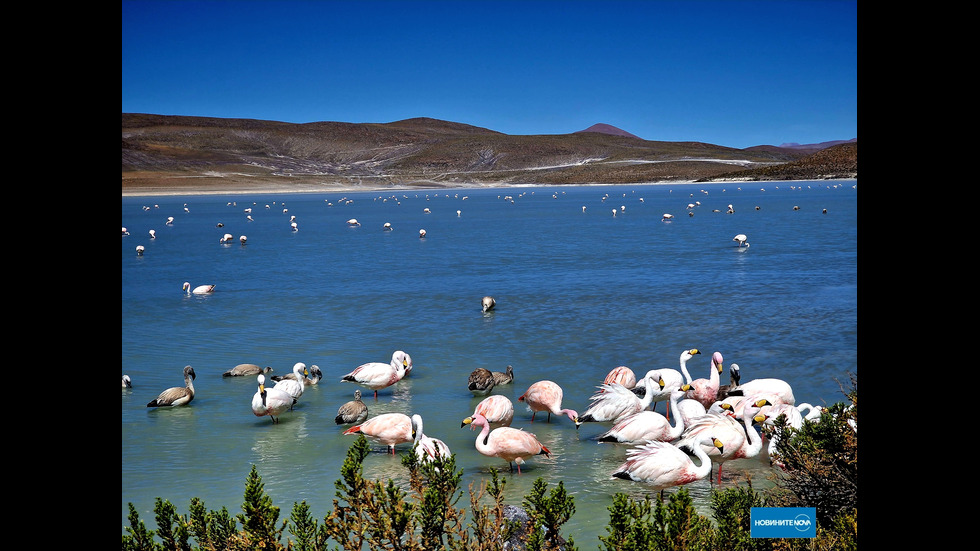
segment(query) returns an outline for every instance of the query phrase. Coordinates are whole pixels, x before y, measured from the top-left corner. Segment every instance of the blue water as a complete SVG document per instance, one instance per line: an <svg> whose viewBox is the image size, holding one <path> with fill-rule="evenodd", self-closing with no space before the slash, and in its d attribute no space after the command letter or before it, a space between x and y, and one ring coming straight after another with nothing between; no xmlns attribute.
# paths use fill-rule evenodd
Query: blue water
<svg viewBox="0 0 980 551"><path fill-rule="evenodd" d="M584 412L595 387L614 366L629 365L641 376L650 368L677 367L680 351L696 346L705 353L688 363L693 377L707 377L711 352L721 351L727 364L740 365L743 378L780 377L792 383L798 402L826 405L841 401L851 374L857 375L857 190L855 181L510 188L337 193L123 198L121 217L130 234L121 238L122 296L122 372L131 376L134 387L122 392L122 527L131 501L151 529L155 497L168 499L185 515L192 497L200 497L208 508L240 512L246 476L254 463L284 519L296 502L307 501L316 519L329 514L345 453L352 442L332 420L357 387L338 380L362 362L387 361L397 348L410 353L415 367L409 378L367 400L371 415L394 411L422 414L426 434L446 440L464 471L464 486L481 483L491 466L506 472L508 500L518 505L537 477L563 484L575 498L577 512L563 530L583 549L595 549L608 521L608 506L617 491L642 497L643 485L609 478L628 448L595 442L605 426L587 423L578 430L568 418L535 421L516 399L535 380L550 379L564 387L565 406ZM510 474L504 461L482 456L474 448L475 433L459 425L480 400L466 390L467 375L477 366L501 371L513 364L516 382L494 390L516 402L515 426L533 431L554 454L530 459L522 475ZM255 378L222 378L221 373L240 363L267 364L283 375L297 362L319 365L325 376L278 425L250 413ZM195 367L197 396L190 406L169 410L147 409L145 405L166 387L181 386L184 365ZM726 483L764 486L771 469L764 456L725 464ZM365 476L408 481L400 461L377 448L365 461ZM182 282L218 285L212 296L186 296ZM688 487L701 508L706 506L710 484L705 479ZM490 294L498 300L495 312L481 313L480 297ZM739 249L731 237L745 232L751 247ZM225 232L235 236L231 244L218 243ZM359 219L361 227L347 227L348 218ZM688 217L687 203L701 202Z"/></svg>

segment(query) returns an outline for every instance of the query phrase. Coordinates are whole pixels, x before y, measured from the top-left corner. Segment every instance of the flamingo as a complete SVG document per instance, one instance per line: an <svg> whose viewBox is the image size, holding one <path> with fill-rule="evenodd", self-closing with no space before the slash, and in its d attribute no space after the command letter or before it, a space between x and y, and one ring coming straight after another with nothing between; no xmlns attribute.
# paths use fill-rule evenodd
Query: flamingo
<svg viewBox="0 0 980 551"><path fill-rule="evenodd" d="M713 436L723 443L723 449L717 447L707 450L711 463L718 463L718 471L717 482L721 484L721 475L723 463L736 458L752 457L758 454L762 446L762 439L758 432L752 425L755 415L763 405L772 405L764 400L760 400L744 413L742 424L733 415L723 414L719 415L709 413L693 421L691 425L686 427L676 445L682 449L689 450L699 447L706 436ZM748 446L743 450L743 444Z"/></svg>
<svg viewBox="0 0 980 551"><path fill-rule="evenodd" d="M280 389L274 387L270 388L265 388L265 376L259 373L258 378L259 387L252 399L251 406L253 412L257 417L268 416L272 419L273 424L278 424L280 415L291 408L294 401L292 396Z"/></svg>
<svg viewBox="0 0 980 551"><path fill-rule="evenodd" d="M405 376L410 368L411 360L409 356L402 351L396 351L392 356L392 361L388 364L377 362L371 362L360 365L351 372L342 377L341 382L352 382L373 390L375 399L377 399L377 391L395 384Z"/></svg>
<svg viewBox="0 0 980 551"><path fill-rule="evenodd" d="M488 370L484 368L477 368L469 374L467 388L476 396L480 396L489 394L495 385L495 380L493 374Z"/></svg>
<svg viewBox="0 0 980 551"><path fill-rule="evenodd" d="M626 366L618 366L609 372L603 380L603 384L610 384L614 383L619 384L629 389L633 389L637 385L637 380L635 374L632 369Z"/></svg>
<svg viewBox="0 0 980 551"><path fill-rule="evenodd" d="M720 385L718 391L718 399L723 400L728 397L730 391L737 389L740 379L740 369L738 365L732 362L729 369L729 384L725 385Z"/></svg>
<svg viewBox="0 0 980 551"><path fill-rule="evenodd" d="M774 378L760 378L743 383L739 383L734 389L729 391L729 396L749 396L761 393L768 393L775 394L781 402L786 404L795 405L795 397L791 385L782 379ZM731 366L736 371L740 371L736 363Z"/></svg>
<svg viewBox="0 0 980 551"><path fill-rule="evenodd" d="M684 384L691 381L691 377L686 366L687 362L695 356L701 354L697 348L683 350L679 357L679 363L680 371L667 368L656 370L658 377L664 381L660 384L659 389L655 389L655 393L653 399L653 409L656 410L656 403L664 401L668 401L667 412L666 418L670 419L669 399L672 392L678 389ZM659 381L655 377L654 382Z"/></svg>
<svg viewBox="0 0 980 551"><path fill-rule="evenodd" d="M574 410L570 409L562 409L561 404L563 397L563 391L559 385L549 380L543 380L535 383L530 386L525 393L518 397L518 401L525 402L532 413L531 421L532 423L537 412L542 411L548 411L548 422L550 422L552 413L556 415L567 415L571 420L576 421L578 417L578 413Z"/></svg>
<svg viewBox="0 0 980 551"><path fill-rule="evenodd" d="M233 240L233 236L229 233L225 233L219 241L221 243L229 243Z"/></svg>
<svg viewBox="0 0 980 551"><path fill-rule="evenodd" d="M309 375L309 371L304 363L298 361L293 367L292 373L296 376L291 379L281 378L277 381L273 388L278 388L293 397L295 403L303 394L305 390L305 386L306 376Z"/></svg>
<svg viewBox="0 0 980 551"><path fill-rule="evenodd" d="M226 371L221 375L224 377L251 376L255 376L261 374L265 374L273 371L273 367L260 367L259 365L248 363L243 364L239 364L232 368Z"/></svg>
<svg viewBox="0 0 980 551"><path fill-rule="evenodd" d="M649 441L661 441L668 442L677 438L682 434L684 427L683 417L675 414L675 423L672 427L666 417L656 412L643 410L622 418L608 431L599 436L598 441L603 442L638 443ZM672 393L671 400L674 410L678 411L678 402L684 393L678 390Z"/></svg>
<svg viewBox="0 0 980 551"><path fill-rule="evenodd" d="M362 423L368 416L368 409L361 398L361 389L356 389L354 395L354 399L345 403L339 409L335 421L337 425L346 424Z"/></svg>
<svg viewBox="0 0 980 551"><path fill-rule="evenodd" d="M737 242L740 249L743 245L747 248L751 245L747 241L747 236L744 234L737 234L733 239L733 241Z"/></svg>
<svg viewBox="0 0 980 551"><path fill-rule="evenodd" d="M192 288L189 282L183 282L183 289L188 295L193 294L208 294L213 293L216 285L212 284L200 285Z"/></svg>
<svg viewBox="0 0 980 551"><path fill-rule="evenodd" d="M189 404L193 399L195 395L195 390L193 384L196 374L192 366L188 365L183 368L185 387L174 387L167 389L160 393L158 397L148 403L146 407L160 407L181 406Z"/></svg>
<svg viewBox="0 0 980 551"><path fill-rule="evenodd" d="M475 408L472 416L483 415L487 420L490 426L491 430L504 426L510 426L512 422L514 414L514 407L512 401L507 397L503 395L491 395L481 401Z"/></svg>
<svg viewBox="0 0 980 551"><path fill-rule="evenodd" d="M493 310L495 307L495 299L491 296L484 296L482 299L482 310L484 313Z"/></svg>
<svg viewBox="0 0 980 551"><path fill-rule="evenodd" d="M311 386L316 385L324 377L321 370L316 364L309 367L309 372L303 379L304 386ZM292 372L284 375L277 375L271 376L272 380L277 382L285 380L297 380L297 375Z"/></svg>
<svg viewBox="0 0 980 551"><path fill-rule="evenodd" d="M723 368L723 357L719 351L712 354L710 371L708 379L701 379L689 380L687 384L680 387L687 392L687 397L698 401L707 409L718 397L718 389L720 385L720 373Z"/></svg>
<svg viewBox="0 0 980 551"><path fill-rule="evenodd" d="M808 403L804 403L799 406L784 404L776 404L764 407L759 411L767 416L763 423L771 427L776 425L776 420L781 416L785 416L786 425L795 430L801 429L804 423L819 421L822 410L819 406L814 406ZM770 464L782 464L778 459L777 446L781 436L777 433L770 437L767 450L770 458Z"/></svg>
<svg viewBox="0 0 980 551"><path fill-rule="evenodd" d="M429 462L434 461L437 457L446 459L453 455L448 445L443 441L437 438L433 438L428 436L423 433L423 422L422 417L418 414L413 414L411 417L413 442L413 447L419 460L423 462Z"/></svg>
<svg viewBox="0 0 980 551"><path fill-rule="evenodd" d="M711 470L712 464L701 444L710 445L721 453L724 449L724 444L717 438L710 436L703 436L692 449L700 463L696 465L688 454L670 443L654 441L627 451L628 459L612 473L612 478L616 478L646 483L656 490L661 490L690 483L708 476Z"/></svg>
<svg viewBox="0 0 980 551"><path fill-rule="evenodd" d="M391 454L395 455L395 445L413 442L411 419L407 415L400 413L385 413L372 418L359 425L354 426L344 431L342 435L363 434L371 440L388 446Z"/></svg>
<svg viewBox="0 0 980 551"><path fill-rule="evenodd" d="M132 383L131 379L129 375L123 374L122 377L122 388L132 388Z"/></svg>
<svg viewBox="0 0 980 551"><path fill-rule="evenodd" d="M695 418L705 415L708 411L701 403L694 399L684 398L686 399L679 400L674 408L676 416L683 421L684 426L688 426Z"/></svg>
<svg viewBox="0 0 980 551"><path fill-rule="evenodd" d="M491 431L487 420L483 415L478 414L463 419L461 427L471 424L483 428L475 440L475 448L482 454L489 457L496 457L506 460L513 472L513 464L517 465L518 474L521 474L521 466L528 458L542 454L550 457L551 452L532 433L509 427L500 427Z"/></svg>
<svg viewBox="0 0 980 551"><path fill-rule="evenodd" d="M142 245L137 245L136 250L137 256L143 256L145 249L146 248Z"/></svg>
<svg viewBox="0 0 980 551"><path fill-rule="evenodd" d="M495 386L504 384L508 384L512 383L514 379L514 374L512 365L508 365L505 372L493 371L491 372L493 376Z"/></svg>
<svg viewBox="0 0 980 551"><path fill-rule="evenodd" d="M646 390L644 397L640 398L630 390L619 384L605 384L600 387L600 392L595 393L591 398L590 404L586 411L576 419L576 429L584 422L617 422L625 417L644 410L650 405L654 397L653 386L653 378L657 373L652 369L642 380Z"/></svg>

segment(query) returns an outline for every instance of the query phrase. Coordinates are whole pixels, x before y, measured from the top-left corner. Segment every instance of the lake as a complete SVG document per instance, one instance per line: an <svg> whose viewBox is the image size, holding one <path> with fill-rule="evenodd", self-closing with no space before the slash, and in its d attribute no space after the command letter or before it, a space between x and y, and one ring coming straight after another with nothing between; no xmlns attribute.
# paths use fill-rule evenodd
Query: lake
<svg viewBox="0 0 980 551"><path fill-rule="evenodd" d="M533 382L547 378L564 387L564 407L582 412L609 370L626 364L641 376L651 368L677 368L681 350L698 347L703 353L687 363L693 377L707 377L712 351L723 353L726 384L730 362L739 364L743 380L775 376L792 383L797 401L826 406L841 401L857 368L857 181L815 181L378 191L320 194L122 197L122 286L122 373L131 376L134 388L122 390L122 533L131 501L152 530L154 498L168 499L185 515L194 496L209 508L241 512L246 477L254 464L284 520L296 502L306 501L319 521L330 512L341 465L353 440L333 418L358 387L339 379L365 361L388 362L396 349L410 353L414 367L409 377L374 396L363 390L371 416L394 411L423 416L425 433L448 442L464 472L463 486L478 485L493 467L504 472L509 503L518 505L539 476L552 486L561 480L575 500L576 512L562 532L583 549L597 549L615 492L643 497L644 485L610 478L629 447L596 442L608 425L584 424L578 430L568 418L535 418L516 400ZM502 460L483 456L474 449L475 433L459 425L480 400L466 389L468 374L477 367L500 371L513 365L515 383L494 389L516 403L513 426L534 432L553 454L530 459L519 476ZM319 366L324 375L277 424L253 415L249 404L258 384L254 377L223 378L221 373L243 362L274 367L274 374L287 374L296 362ZM765 486L771 469L763 456L726 463L724 485ZM145 407L165 388L183 385L183 366L194 366L196 397L189 406L167 409ZM408 480L399 458L376 444L364 465L366 478ZM687 486L700 509L707 514L708 479ZM182 291L182 283L217 285L213 295L189 296ZM481 312L482 296L496 297L496 310ZM738 247L734 235L747 234L750 247Z"/></svg>

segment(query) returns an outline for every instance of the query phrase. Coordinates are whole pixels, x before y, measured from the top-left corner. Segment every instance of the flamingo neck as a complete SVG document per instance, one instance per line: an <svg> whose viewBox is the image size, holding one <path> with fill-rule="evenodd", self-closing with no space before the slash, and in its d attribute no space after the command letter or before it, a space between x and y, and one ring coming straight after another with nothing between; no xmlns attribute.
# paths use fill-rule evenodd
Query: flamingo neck
<svg viewBox="0 0 980 551"><path fill-rule="evenodd" d="M678 398L672 391L669 401L670 405L674 412L678 412L675 416L675 422L671 432L674 435L679 436L683 432L684 428L683 416L679 414L680 410L678 404Z"/></svg>
<svg viewBox="0 0 980 551"><path fill-rule="evenodd" d="M692 378L687 368L686 363L687 362L686 358L682 355L680 359L680 368L683 375L686 383L691 383Z"/></svg>
<svg viewBox="0 0 980 551"><path fill-rule="evenodd" d="M484 417L482 420L482 429L480 433L476 439L476 446L478 450L486 455L486 452L490 450L488 450L488 442L490 430L489 424Z"/></svg>
<svg viewBox="0 0 980 551"><path fill-rule="evenodd" d="M646 391L644 396L640 403L643 410L647 409L653 401L654 398L653 385L654 384L651 377L644 377L644 383Z"/></svg>
<svg viewBox="0 0 980 551"><path fill-rule="evenodd" d="M700 465L696 467L696 475L699 479L709 475L712 468L712 462L702 446L701 442L697 442L691 447L696 457L700 460ZM710 438L706 441L710 442Z"/></svg>
<svg viewBox="0 0 980 551"><path fill-rule="evenodd" d="M752 425L754 416L758 412L758 408L749 415L749 411L743 409L743 422L748 442L747 451L750 456L758 454L762 447L762 439L757 430Z"/></svg>
<svg viewBox="0 0 980 551"><path fill-rule="evenodd" d="M566 415L570 420L574 421L578 415L576 411L567 408L565 409L561 409L560 411L554 412L557 415Z"/></svg>
<svg viewBox="0 0 980 551"><path fill-rule="evenodd" d="M712 385L716 387L720 385L720 372L719 370L721 366L715 363L712 358L709 379Z"/></svg>

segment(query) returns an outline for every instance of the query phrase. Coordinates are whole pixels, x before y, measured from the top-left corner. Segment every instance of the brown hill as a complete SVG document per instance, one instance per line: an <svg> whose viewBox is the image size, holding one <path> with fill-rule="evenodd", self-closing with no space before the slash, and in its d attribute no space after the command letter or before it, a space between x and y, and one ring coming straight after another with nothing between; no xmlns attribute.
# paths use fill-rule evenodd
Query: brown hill
<svg viewBox="0 0 980 551"><path fill-rule="evenodd" d="M424 188L472 185L634 183L707 180L781 166L804 159L807 152L775 147L738 149L697 142L660 142L593 131L559 135L508 135L474 126L428 118L418 118L388 123L357 123L323 122L299 124L270 121L123 113L122 118L122 184L124 192L182 191L261 188L266 189L316 190L334 187L375 189L395 186ZM810 167L814 175L826 173L820 167Z"/></svg>
<svg viewBox="0 0 980 551"><path fill-rule="evenodd" d="M758 181L767 180L792 180L845 179L856 178L858 173L857 160L857 141L843 143L819 150L798 160L776 165L732 172L716 176L715 179L734 179Z"/></svg>

